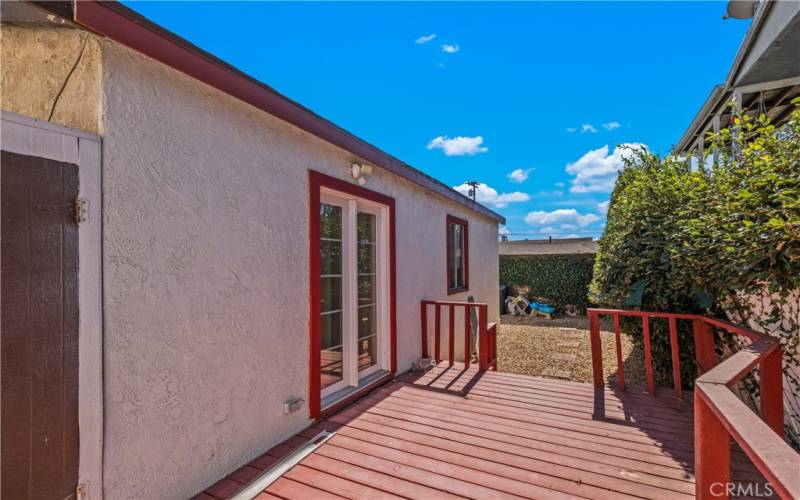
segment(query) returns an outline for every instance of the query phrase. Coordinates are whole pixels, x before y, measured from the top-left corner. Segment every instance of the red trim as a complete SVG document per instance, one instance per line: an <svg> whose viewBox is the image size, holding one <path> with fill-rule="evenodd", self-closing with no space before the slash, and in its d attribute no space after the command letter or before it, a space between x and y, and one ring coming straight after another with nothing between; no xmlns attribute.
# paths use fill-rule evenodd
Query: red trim
<svg viewBox="0 0 800 500"><path fill-rule="evenodd" d="M468 291L469 289L469 226L468 221L448 214L446 217L445 237L446 241L446 287L448 295ZM464 236L464 287L452 288L450 286L452 276L451 269L451 257L449 235L449 227L451 223L463 226Z"/></svg>
<svg viewBox="0 0 800 500"><path fill-rule="evenodd" d="M395 199L357 185L313 171L309 171L310 226L309 237L310 276L309 345L309 368L310 372L309 389L309 406L310 418L321 418L320 353L320 292L319 288L320 272L320 189L323 187L385 205L388 209L389 235L389 258L390 356L390 376L395 375L397 368L396 353L397 349L396 292L396 262ZM363 392L359 391L344 401L350 401Z"/></svg>
<svg viewBox="0 0 800 500"><path fill-rule="evenodd" d="M690 314L604 309L587 309L591 329L594 382L597 387L604 387L598 322L601 314L612 315L618 325L618 316L642 317L649 392L653 393L652 368L649 364L649 317L668 318L672 347L673 365L677 366L679 359L677 351L677 320L692 320L698 371L703 374L695 380L694 392L695 472L695 495L697 499L728 498L728 491L723 488L730 478L730 440L736 442L781 498L800 498L800 484L796 480L800 457L784 440L783 386L781 345L778 339L723 320L694 314ZM740 400L730 389L757 365L760 370L761 408L760 417ZM713 326L732 334L750 338L753 342L718 364L714 347L716 335ZM678 398L680 384L679 371L673 373Z"/></svg>
<svg viewBox="0 0 800 500"><path fill-rule="evenodd" d="M225 62L156 24L132 10L117 2L86 1L74 1L74 22L94 32L109 38L223 92L273 115L353 154L366 161L389 171L496 221L504 225L505 218L472 200L442 183L357 137ZM57 13L65 10L56 8L60 2L48 7L49 2L40 2L39 6Z"/></svg>

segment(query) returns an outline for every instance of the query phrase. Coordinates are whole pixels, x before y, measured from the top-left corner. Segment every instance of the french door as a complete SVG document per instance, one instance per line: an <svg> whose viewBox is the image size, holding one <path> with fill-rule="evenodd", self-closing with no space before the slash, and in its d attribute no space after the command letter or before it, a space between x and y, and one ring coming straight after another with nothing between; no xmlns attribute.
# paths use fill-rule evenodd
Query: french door
<svg viewBox="0 0 800 500"><path fill-rule="evenodd" d="M322 398L356 387L367 377L389 368L388 353L388 235L387 226L388 206L324 188L320 194L320 335L320 385Z"/></svg>

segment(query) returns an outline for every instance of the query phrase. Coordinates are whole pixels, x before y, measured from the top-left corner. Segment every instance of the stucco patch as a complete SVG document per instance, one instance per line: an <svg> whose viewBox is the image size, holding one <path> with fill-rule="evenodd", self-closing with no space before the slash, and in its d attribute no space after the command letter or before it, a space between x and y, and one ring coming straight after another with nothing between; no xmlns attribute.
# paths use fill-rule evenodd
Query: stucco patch
<svg viewBox="0 0 800 500"><path fill-rule="evenodd" d="M3 25L0 29L0 42L2 61L0 68L0 105L3 109L42 120L94 133L100 132L99 122L101 58L100 44L95 36L75 29L52 27L30 27Z"/></svg>

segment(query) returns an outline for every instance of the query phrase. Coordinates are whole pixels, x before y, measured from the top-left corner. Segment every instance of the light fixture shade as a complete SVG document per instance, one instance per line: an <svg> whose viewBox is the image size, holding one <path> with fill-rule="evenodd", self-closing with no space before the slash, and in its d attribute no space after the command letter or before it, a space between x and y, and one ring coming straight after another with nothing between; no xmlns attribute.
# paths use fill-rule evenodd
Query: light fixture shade
<svg viewBox="0 0 800 500"><path fill-rule="evenodd" d="M754 15L758 1L756 0L729 0L727 7L727 16L731 18L740 19L749 19Z"/></svg>

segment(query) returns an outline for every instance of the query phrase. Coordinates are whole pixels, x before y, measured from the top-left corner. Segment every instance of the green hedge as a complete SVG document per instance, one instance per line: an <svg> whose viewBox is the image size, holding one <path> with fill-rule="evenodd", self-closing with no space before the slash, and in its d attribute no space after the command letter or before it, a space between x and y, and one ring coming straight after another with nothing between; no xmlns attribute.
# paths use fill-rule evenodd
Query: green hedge
<svg viewBox="0 0 800 500"><path fill-rule="evenodd" d="M706 150L720 152L716 162L707 170L691 171L683 159L672 156L662 157L644 150L630 151L611 196L607 222L599 246L590 298L597 303L616 307L631 306L646 310L712 314L750 325L779 338L783 348L787 392L800 401L800 380L789 367L800 367L800 315L794 293L800 289L800 106L779 131L763 116L736 115L733 128L711 136L712 146ZM653 364L658 384L671 385L671 359L668 330L665 321L652 322ZM693 341L690 325L680 322L679 338L683 383L690 386L694 376ZM639 320L622 324L638 344L643 342ZM793 442L800 442L800 413L793 409L794 427L786 429ZM751 302L768 292L772 302L762 303L763 313ZM738 348L738 344L728 344L728 349ZM722 334L720 342L731 337Z"/></svg>
<svg viewBox="0 0 800 500"><path fill-rule="evenodd" d="M589 306L587 297L589 285L592 279L595 258L594 254L579 254L571 255L500 256L500 283L513 287L526 286L530 288L529 295L543 298L562 312L565 305L572 304L577 306L582 310ZM513 289L508 292L513 293Z"/></svg>

